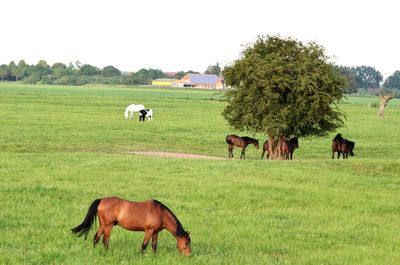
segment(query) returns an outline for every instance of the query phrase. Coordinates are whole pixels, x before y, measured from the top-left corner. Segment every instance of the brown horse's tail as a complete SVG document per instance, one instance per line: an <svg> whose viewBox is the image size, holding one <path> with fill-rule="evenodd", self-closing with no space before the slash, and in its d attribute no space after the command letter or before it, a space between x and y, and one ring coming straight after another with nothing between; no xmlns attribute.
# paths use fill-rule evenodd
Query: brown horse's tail
<svg viewBox="0 0 400 265"><path fill-rule="evenodd" d="M226 143L230 145L231 143L232 145L232 143L230 139L230 135L227 135L226 138Z"/></svg>
<svg viewBox="0 0 400 265"><path fill-rule="evenodd" d="M97 214L98 209L97 211L98 206L100 203L101 199L96 199L90 206L89 208L86 216L82 223L76 227L71 229L72 232L75 233L79 233L79 237L83 235L84 233L86 241L87 235L92 225L95 221Z"/></svg>
<svg viewBox="0 0 400 265"><path fill-rule="evenodd" d="M355 142L349 141L347 142L349 142L350 150L350 155L353 156L354 156L354 152L353 151L355 144Z"/></svg>

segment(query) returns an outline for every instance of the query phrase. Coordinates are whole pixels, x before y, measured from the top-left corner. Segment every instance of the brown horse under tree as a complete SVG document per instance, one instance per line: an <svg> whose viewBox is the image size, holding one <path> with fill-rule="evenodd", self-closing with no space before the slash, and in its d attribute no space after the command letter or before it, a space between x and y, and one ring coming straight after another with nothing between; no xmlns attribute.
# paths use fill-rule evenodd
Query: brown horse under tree
<svg viewBox="0 0 400 265"><path fill-rule="evenodd" d="M337 134L333 140L332 141L332 160L336 151L338 154L337 158L339 159L341 154L342 154L343 159L347 159L349 154L352 156L354 156L354 154L353 150L355 146L355 142L348 140L343 138L341 134Z"/></svg>
<svg viewBox="0 0 400 265"><path fill-rule="evenodd" d="M234 146L242 148L240 159L245 159L245 151L246 147L250 144L254 144L257 150L258 148L259 150L259 145L258 140L246 136L240 137L236 135L231 134L226 136L226 141L228 145L228 156L229 158L233 158L233 150Z"/></svg>
<svg viewBox="0 0 400 265"><path fill-rule="evenodd" d="M288 140L287 140L284 138L281 139L280 144L280 151L282 155L283 158L287 160L289 159L292 160L294 150L299 147L298 142L298 138L295 138L295 137ZM266 158L269 159L269 144L268 140L266 140L263 145L263 151L261 157L262 160L264 157L265 152L267 152L267 154Z"/></svg>
<svg viewBox="0 0 400 265"><path fill-rule="evenodd" d="M85 240L92 225L95 221L97 214L99 221L99 227L94 237L93 244L96 245L102 236L103 238L103 243L106 250L108 249L110 234L113 226L118 225L130 231L144 231L145 233L141 249L142 253L144 252L150 239L152 239L152 249L155 254L157 247L158 234L161 230L166 229L174 236L177 241L177 250L187 256L191 254L190 238L189 233L184 230L180 222L171 210L167 206L156 200L150 200L142 202L136 202L130 201L116 197L106 197L108 198L97 199L91 204L84 220L80 225L72 229L72 233L79 233L79 236L85 235Z"/></svg>
<svg viewBox="0 0 400 265"><path fill-rule="evenodd" d="M282 154L284 159L289 160L289 159L292 160L294 150L299 147L298 140L299 139L295 137L293 138L288 139L290 140L283 139L281 143L281 154Z"/></svg>

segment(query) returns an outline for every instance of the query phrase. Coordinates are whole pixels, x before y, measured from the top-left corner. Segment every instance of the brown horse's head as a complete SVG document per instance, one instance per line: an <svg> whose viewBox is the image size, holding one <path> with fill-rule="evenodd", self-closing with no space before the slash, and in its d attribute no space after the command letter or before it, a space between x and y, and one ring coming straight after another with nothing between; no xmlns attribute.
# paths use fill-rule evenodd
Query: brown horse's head
<svg viewBox="0 0 400 265"><path fill-rule="evenodd" d="M253 143L257 150L258 148L259 150L259 144L258 140L255 140L254 143Z"/></svg>
<svg viewBox="0 0 400 265"><path fill-rule="evenodd" d="M185 233L182 237L178 237L177 240L177 247L180 252L186 256L190 256L191 252L191 244L190 246L191 240L189 234L190 234L189 232L185 232Z"/></svg>

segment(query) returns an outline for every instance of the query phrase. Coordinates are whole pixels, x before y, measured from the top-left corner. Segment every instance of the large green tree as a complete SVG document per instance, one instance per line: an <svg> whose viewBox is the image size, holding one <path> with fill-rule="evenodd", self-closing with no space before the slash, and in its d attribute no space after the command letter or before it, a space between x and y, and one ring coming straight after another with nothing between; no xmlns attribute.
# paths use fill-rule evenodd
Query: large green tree
<svg viewBox="0 0 400 265"><path fill-rule="evenodd" d="M337 107L342 98L345 80L337 71L324 53L324 48L313 42L306 44L290 38L282 38L278 36L265 36L257 39L254 43L249 45L244 49L240 58L225 68L223 73L228 89L225 95L227 102L226 106L222 114L228 122L230 126L237 130L258 133L264 133L268 136L270 159L281 159L280 146L283 138L315 136L322 136L342 126L344 116Z"/></svg>

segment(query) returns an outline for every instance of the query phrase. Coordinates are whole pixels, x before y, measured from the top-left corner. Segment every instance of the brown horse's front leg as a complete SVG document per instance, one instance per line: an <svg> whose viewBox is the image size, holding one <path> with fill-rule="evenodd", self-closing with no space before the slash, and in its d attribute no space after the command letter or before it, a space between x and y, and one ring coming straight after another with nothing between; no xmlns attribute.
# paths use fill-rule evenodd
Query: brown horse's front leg
<svg viewBox="0 0 400 265"><path fill-rule="evenodd" d="M228 156L229 158L233 158L233 145L229 145L228 148Z"/></svg>
<svg viewBox="0 0 400 265"><path fill-rule="evenodd" d="M152 249L154 253L156 253L157 247L158 236L158 232L155 232L152 236Z"/></svg>

